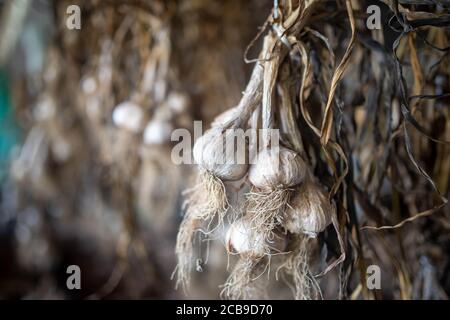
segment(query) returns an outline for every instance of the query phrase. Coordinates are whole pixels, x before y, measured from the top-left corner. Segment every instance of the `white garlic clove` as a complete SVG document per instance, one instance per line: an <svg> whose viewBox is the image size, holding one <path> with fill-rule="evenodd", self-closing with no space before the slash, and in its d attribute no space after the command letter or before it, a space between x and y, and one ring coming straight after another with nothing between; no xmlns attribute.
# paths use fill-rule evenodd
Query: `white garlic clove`
<svg viewBox="0 0 450 320"><path fill-rule="evenodd" d="M126 101L121 103L114 109L112 117L115 125L119 127L135 133L139 132L142 128L144 115L143 111L140 106L128 101Z"/></svg>
<svg viewBox="0 0 450 320"><path fill-rule="evenodd" d="M326 191L316 182L308 179L300 187L296 196L292 198L290 205L287 210L284 221L284 225L285 229L292 233L299 234L306 234L312 237L316 237L318 233L324 231L331 222L331 218L334 213L335 207L329 202Z"/></svg>
<svg viewBox="0 0 450 320"><path fill-rule="evenodd" d="M194 145L193 152L194 159L196 163L220 179L227 181L232 181L241 179L247 173L248 167L248 163L247 159L248 153L247 143L242 133L242 137L237 130L227 130L223 133L221 128L213 128L204 132L204 135L197 140Z"/></svg>
<svg viewBox="0 0 450 320"><path fill-rule="evenodd" d="M251 166L249 172L249 181L257 188L265 190L273 190L279 188L293 187L299 184L305 179L307 168L307 166L303 159L295 152L287 148L280 146L278 152L275 150L266 148L257 154L256 163Z"/></svg>
<svg viewBox="0 0 450 320"><path fill-rule="evenodd" d="M251 224L251 222L246 216L234 222L228 230L225 240L227 251L230 253L235 253L248 256L252 258L260 258L267 254L283 252L286 248L287 244L287 240L286 235L277 232L273 233L273 239L268 239L262 234L257 234Z"/></svg>
<svg viewBox="0 0 450 320"><path fill-rule="evenodd" d="M146 145L159 145L164 144L170 142L171 134L173 130L172 124L168 121L154 119L148 123L144 131L143 140Z"/></svg>

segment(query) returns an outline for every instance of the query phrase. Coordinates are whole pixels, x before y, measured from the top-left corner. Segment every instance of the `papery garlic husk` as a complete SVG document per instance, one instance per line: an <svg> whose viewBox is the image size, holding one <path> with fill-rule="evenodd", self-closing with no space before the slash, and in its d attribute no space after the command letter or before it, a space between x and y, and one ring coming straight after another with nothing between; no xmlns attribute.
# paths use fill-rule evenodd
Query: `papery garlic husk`
<svg viewBox="0 0 450 320"><path fill-rule="evenodd" d="M115 125L119 127L127 130L131 132L136 133L140 131L143 127L144 115L142 108L138 105L129 101L125 101L116 106L113 112L112 118Z"/></svg>
<svg viewBox="0 0 450 320"><path fill-rule="evenodd" d="M209 172L218 178L225 181L233 181L241 179L248 172L248 163L247 159L248 153L247 143L245 140L241 141L235 141L239 139L232 139L233 135L238 133L232 129L223 131L223 128L213 128L206 131L203 136L198 139L195 144L193 150L193 156L195 161L200 167ZM244 147L240 154L236 152L238 151L236 146L240 144Z"/></svg>
<svg viewBox="0 0 450 320"><path fill-rule="evenodd" d="M228 252L247 256L251 258L258 259L266 255L283 252L286 248L287 242L286 235L278 232L277 233L273 233L271 239L266 235L260 233L256 233L252 226L251 221L249 217L244 217L231 224L226 234L226 247Z"/></svg>
<svg viewBox="0 0 450 320"><path fill-rule="evenodd" d="M282 146L280 146L278 152L274 149L266 148L259 152L256 159L256 163L251 166L249 170L249 181L257 188L263 190L270 190L293 187L301 183L305 178L307 170L307 166L303 159L296 152Z"/></svg>
<svg viewBox="0 0 450 320"><path fill-rule="evenodd" d="M332 222L331 218L335 211L334 205L330 203L326 192L323 187L313 180L308 178L299 188L296 195L291 198L290 205L286 211L284 222L285 229L294 234L305 234L311 237L316 237L318 233L324 231L327 226Z"/></svg>

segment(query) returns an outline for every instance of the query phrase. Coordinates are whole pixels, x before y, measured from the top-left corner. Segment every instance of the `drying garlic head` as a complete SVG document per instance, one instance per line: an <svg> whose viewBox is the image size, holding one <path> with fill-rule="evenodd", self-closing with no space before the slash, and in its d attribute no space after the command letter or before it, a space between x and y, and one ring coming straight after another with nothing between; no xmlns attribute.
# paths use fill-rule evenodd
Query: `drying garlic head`
<svg viewBox="0 0 450 320"><path fill-rule="evenodd" d="M267 239L264 234L258 233L251 225L251 221L245 217L234 222L230 227L226 234L226 247L228 252L247 256L255 259L260 258L267 254L274 253L278 253L282 252L286 249L287 243L286 235L278 233L273 233L273 239Z"/></svg>
<svg viewBox="0 0 450 320"><path fill-rule="evenodd" d="M193 155L195 162L203 168L222 180L229 181L239 180L248 172L248 161L246 160L247 148L247 143L244 141L236 141L234 130L227 130L222 133L222 128L213 128L206 131L203 136L196 141L193 150Z"/></svg>
<svg viewBox="0 0 450 320"><path fill-rule="evenodd" d="M291 201L291 203L286 212L284 223L285 229L296 234L305 234L311 237L316 237L318 233L324 231L327 226L331 223L331 218L335 208L329 201L325 190L317 183L309 179L306 180L300 187L296 196Z"/></svg>
<svg viewBox="0 0 450 320"><path fill-rule="evenodd" d="M266 148L257 154L256 163L250 167L249 174L249 180L253 186L263 190L273 190L279 188L291 187L300 184L304 179L306 174L307 166L301 157L295 152L287 148L280 146L278 151Z"/></svg>
<svg viewBox="0 0 450 320"><path fill-rule="evenodd" d="M115 125L119 127L135 133L139 132L142 128L143 124L144 113L140 106L128 101L125 101L116 106L113 112L112 118Z"/></svg>

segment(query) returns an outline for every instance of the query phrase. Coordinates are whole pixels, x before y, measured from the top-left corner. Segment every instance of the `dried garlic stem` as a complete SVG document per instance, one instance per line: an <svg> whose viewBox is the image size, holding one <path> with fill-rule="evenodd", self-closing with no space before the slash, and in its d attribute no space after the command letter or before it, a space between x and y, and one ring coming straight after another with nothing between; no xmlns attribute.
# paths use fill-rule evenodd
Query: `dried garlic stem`
<svg viewBox="0 0 450 320"><path fill-rule="evenodd" d="M290 74L289 63L284 63L281 69L280 74L280 80L278 85L278 89L279 95L281 99L280 108L281 126L286 138L289 142L292 148L299 154L303 154L304 152L301 135L299 129L297 125L296 117L294 111L294 106L292 102L294 100L291 94L289 84Z"/></svg>

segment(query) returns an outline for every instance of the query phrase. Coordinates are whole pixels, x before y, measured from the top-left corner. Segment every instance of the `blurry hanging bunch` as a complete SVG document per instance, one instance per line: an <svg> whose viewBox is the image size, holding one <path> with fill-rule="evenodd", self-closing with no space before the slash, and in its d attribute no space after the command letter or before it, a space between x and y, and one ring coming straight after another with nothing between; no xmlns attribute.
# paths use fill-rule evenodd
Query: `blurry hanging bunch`
<svg viewBox="0 0 450 320"><path fill-rule="evenodd" d="M77 3L82 9L82 29L73 31L65 27L66 11L70 1L49 2L49 9L54 9L56 22L55 39L45 53L46 61L39 81L30 81L29 92L21 92L28 100L31 93L39 92L29 113L26 108L20 115L28 127L25 142L12 163L12 177L30 204L19 218L38 215L35 230L27 231L28 226L17 226L21 246L19 257L25 257L32 240L36 248L23 264L33 266L28 260L33 259L37 270L53 267L52 248L47 238L54 238L55 243L75 240L65 238L74 237L81 243L92 241L89 245L97 260L106 259L112 263L94 262L104 266L94 270L105 283L94 283L93 296L103 297L115 290L128 268L133 268L128 261L136 257L141 260L140 271L145 272L148 282L142 280L133 294L140 295L152 284L159 267L148 259L149 247L155 251L171 244L166 239L173 231L172 217L175 213L184 169L170 162L171 133L174 127L189 127L192 121L189 98L180 88L176 74L176 64L171 65L171 20L174 9L173 5L164 1L153 1L142 6L125 2L81 1ZM147 243L151 237L160 239L154 246ZM142 237L142 229L152 236ZM163 285L155 292L164 292ZM45 225L46 221L52 221L51 226Z"/></svg>
<svg viewBox="0 0 450 320"><path fill-rule="evenodd" d="M204 225L204 234L210 234L216 229L211 227L212 223L217 223L218 228L223 226L225 215L230 208L226 190L225 183L242 179L248 171L248 161L238 161L235 157L237 152L233 137L235 130L245 129L251 115L251 111L254 107L254 101L249 101L240 104L229 118L206 131L195 143L193 150L193 158L198 167L198 184L188 191L188 198L186 202L187 209L177 237L176 251L178 260L177 270L177 284L181 285L186 289L192 269L193 249L194 234Z"/></svg>

